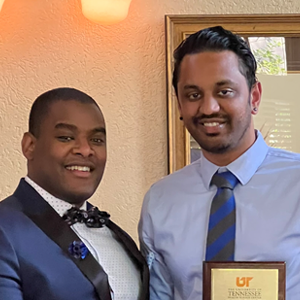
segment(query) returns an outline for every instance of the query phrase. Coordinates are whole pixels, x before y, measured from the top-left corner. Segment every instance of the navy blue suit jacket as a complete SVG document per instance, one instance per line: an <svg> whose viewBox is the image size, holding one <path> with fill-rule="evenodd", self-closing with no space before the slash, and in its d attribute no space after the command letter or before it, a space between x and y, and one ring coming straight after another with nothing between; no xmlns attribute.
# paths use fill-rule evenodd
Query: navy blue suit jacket
<svg viewBox="0 0 300 300"><path fill-rule="evenodd" d="M43 210L53 210L47 202L43 200L35 190L22 179L17 189L13 195L0 202L0 300L100 300L93 285L87 278L70 257L70 255L65 251L38 227L25 213L26 210L38 216ZM145 262L139 252L135 250L135 245L128 235L113 223L120 231L129 242L133 253L127 252L137 264L141 271L143 286L141 300L148 299L148 270ZM49 225L50 220L45 220ZM61 234L59 229L56 234Z"/></svg>

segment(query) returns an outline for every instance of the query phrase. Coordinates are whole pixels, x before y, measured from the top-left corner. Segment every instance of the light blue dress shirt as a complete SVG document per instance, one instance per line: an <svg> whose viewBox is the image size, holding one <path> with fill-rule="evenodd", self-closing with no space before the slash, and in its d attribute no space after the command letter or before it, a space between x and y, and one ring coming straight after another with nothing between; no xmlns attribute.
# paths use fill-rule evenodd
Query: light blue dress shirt
<svg viewBox="0 0 300 300"><path fill-rule="evenodd" d="M211 202L217 190L215 186L210 186L210 182L214 173L223 169L211 163L202 155L200 159L154 184L147 193L144 200L139 227L139 233L142 251L146 257L150 268L150 300L202 300L202 264L205 259L206 240ZM257 131L257 138L254 144L240 157L225 168L233 173L241 181L234 190L236 205L236 236L235 261L286 261L286 300L300 300L300 155L267 146L261 134Z"/></svg>

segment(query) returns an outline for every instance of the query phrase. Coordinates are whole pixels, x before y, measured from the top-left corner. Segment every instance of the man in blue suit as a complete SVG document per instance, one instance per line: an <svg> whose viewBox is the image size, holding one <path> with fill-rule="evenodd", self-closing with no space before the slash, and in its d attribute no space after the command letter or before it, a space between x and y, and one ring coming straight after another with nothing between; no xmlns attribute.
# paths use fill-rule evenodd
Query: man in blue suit
<svg viewBox="0 0 300 300"><path fill-rule="evenodd" d="M106 162L106 135L104 118L99 107L91 97L79 90L68 88L60 88L46 92L38 97L32 107L29 120L29 132L25 132L22 142L22 151L27 160L28 173L26 177L22 178L14 194L0 202L0 300L144 300L148 299L148 285L149 277L147 265L132 239L121 229L109 219L109 214L100 211L85 200L92 196L101 181Z"/></svg>

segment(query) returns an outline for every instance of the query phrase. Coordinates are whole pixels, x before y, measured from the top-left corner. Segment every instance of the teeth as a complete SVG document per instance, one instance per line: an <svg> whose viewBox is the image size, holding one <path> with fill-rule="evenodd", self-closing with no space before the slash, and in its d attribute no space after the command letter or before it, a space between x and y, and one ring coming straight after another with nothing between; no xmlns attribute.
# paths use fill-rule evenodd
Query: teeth
<svg viewBox="0 0 300 300"><path fill-rule="evenodd" d="M86 166L71 166L67 167L67 169L72 171L75 170L81 171L84 172L90 172L90 168Z"/></svg>
<svg viewBox="0 0 300 300"><path fill-rule="evenodd" d="M204 126L211 127L215 126L219 126L221 124L217 122L213 122L211 123L204 123Z"/></svg>

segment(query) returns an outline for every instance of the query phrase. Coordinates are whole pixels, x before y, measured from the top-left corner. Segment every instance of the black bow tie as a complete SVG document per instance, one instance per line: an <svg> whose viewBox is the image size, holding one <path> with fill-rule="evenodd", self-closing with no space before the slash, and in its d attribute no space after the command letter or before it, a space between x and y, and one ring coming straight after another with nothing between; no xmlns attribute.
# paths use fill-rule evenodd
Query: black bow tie
<svg viewBox="0 0 300 300"><path fill-rule="evenodd" d="M110 215L107 212L99 211L97 207L94 207L87 211L73 207L67 211L63 216L63 218L68 224L70 226L76 223L76 222L83 223L88 227L98 228L102 227L108 223Z"/></svg>

